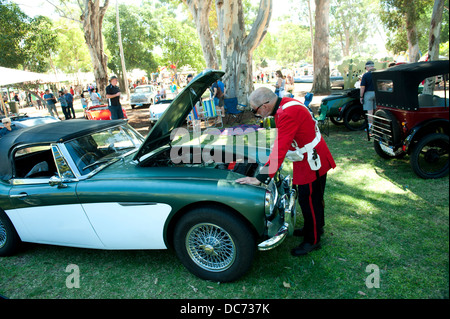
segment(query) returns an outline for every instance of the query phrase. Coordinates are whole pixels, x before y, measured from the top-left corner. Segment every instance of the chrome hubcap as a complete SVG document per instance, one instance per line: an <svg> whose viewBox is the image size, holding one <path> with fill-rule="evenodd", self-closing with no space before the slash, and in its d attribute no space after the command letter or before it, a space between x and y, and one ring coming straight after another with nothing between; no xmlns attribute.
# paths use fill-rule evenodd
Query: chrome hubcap
<svg viewBox="0 0 450 319"><path fill-rule="evenodd" d="M186 248L189 255L196 265L206 270L214 272L221 272L231 267L236 257L236 247L229 233L222 228L216 225L207 223L202 223L192 227L187 234L186 239Z"/></svg>

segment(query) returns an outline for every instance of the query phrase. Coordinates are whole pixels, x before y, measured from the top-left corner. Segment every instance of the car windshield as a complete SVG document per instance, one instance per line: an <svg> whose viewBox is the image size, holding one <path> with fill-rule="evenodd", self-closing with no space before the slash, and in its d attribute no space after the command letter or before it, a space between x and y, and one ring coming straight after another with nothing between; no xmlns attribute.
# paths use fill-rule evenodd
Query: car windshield
<svg viewBox="0 0 450 319"><path fill-rule="evenodd" d="M130 128L126 127L116 127L103 131L94 133L90 135L81 137L66 143L66 147L79 171L81 175L86 175L98 168L104 164L108 164L119 159L130 152L137 151L141 145L143 140L142 136L141 136Z"/></svg>
<svg viewBox="0 0 450 319"><path fill-rule="evenodd" d="M136 93L151 93L152 91L151 87L136 87L135 92Z"/></svg>

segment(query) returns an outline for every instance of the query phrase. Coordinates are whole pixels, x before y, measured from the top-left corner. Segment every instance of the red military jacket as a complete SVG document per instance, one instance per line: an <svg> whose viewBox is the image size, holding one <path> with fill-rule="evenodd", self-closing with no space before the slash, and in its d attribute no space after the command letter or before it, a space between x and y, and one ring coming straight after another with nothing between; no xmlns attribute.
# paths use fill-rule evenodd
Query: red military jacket
<svg viewBox="0 0 450 319"><path fill-rule="evenodd" d="M272 178L283 162L288 150L295 150L292 146L293 140L295 140L299 148L313 141L316 135L315 130L316 123L312 117L310 112L302 103L291 98L283 98L278 100L277 104L279 106L274 116L277 129L277 135L268 161L257 178L264 183L269 182L269 177ZM293 162L293 184L298 185L308 184L312 182L317 178L316 173L310 167L305 153L305 158L301 161ZM320 141L315 148L321 160L321 167L319 170L319 176L323 176L332 168L337 167L325 141L322 136ZM293 101L298 102L298 105L293 105L283 109L283 105Z"/></svg>

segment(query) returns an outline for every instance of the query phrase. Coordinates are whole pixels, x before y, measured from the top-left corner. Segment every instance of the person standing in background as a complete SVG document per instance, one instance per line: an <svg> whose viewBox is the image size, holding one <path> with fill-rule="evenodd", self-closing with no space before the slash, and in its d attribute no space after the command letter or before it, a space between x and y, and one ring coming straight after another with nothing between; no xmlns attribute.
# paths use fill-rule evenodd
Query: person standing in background
<svg viewBox="0 0 450 319"><path fill-rule="evenodd" d="M64 96L67 102L68 106L68 112L70 117L74 119L76 118L75 113L73 106L73 95L66 90L64 92ZM71 114L72 112L72 116ZM73 89L72 90L73 92Z"/></svg>
<svg viewBox="0 0 450 319"><path fill-rule="evenodd" d="M374 87L372 79L372 71L375 70L373 61L367 61L364 68L368 71L362 76L360 87L360 101L363 106L364 111L367 111L367 113L373 115L375 107L375 96ZM369 125L369 129L372 125L373 117L368 117Z"/></svg>
<svg viewBox="0 0 450 319"><path fill-rule="evenodd" d="M111 114L111 120L119 119L123 119L124 117L120 100L121 93L119 87L117 86L118 80L116 76L112 76L110 79L110 83L106 88L106 97L108 100L108 109L110 110Z"/></svg>

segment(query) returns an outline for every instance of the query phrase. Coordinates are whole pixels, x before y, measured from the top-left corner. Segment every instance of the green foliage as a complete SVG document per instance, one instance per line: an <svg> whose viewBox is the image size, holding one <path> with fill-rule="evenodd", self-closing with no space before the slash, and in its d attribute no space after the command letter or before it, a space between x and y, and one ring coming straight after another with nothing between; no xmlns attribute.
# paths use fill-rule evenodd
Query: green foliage
<svg viewBox="0 0 450 319"><path fill-rule="evenodd" d="M196 30L185 22L179 22L176 18L168 17L161 20L161 29L160 40L162 51L161 61L165 66L174 65L177 69L185 66L190 66L198 71L205 68L205 63L201 47Z"/></svg>
<svg viewBox="0 0 450 319"><path fill-rule="evenodd" d="M396 54L408 50L407 35L407 18L408 16L410 26L415 24L417 28L417 35L419 42L419 47L423 53L428 50L428 36L432 9L434 1L432 0L418 0L414 1L404 0L380 0L380 18L382 22L389 31L386 45L387 49Z"/></svg>
<svg viewBox="0 0 450 319"><path fill-rule="evenodd" d="M57 42L55 33L52 31L53 27L52 21L48 17L39 16L31 18L21 11L17 4L8 2L4 0L0 0L0 46L2 50L0 57L0 65L5 67L14 68L23 68L29 71L44 72L49 69L49 59L51 52L55 50Z"/></svg>
<svg viewBox="0 0 450 319"><path fill-rule="evenodd" d="M21 40L25 37L26 31L26 26L30 19L21 11L17 4L11 3L4 0L0 0L0 46L2 49L2 53L0 56L0 65L6 67L15 68L22 64L25 59L24 53L22 51L20 45Z"/></svg>
<svg viewBox="0 0 450 319"><path fill-rule="evenodd" d="M119 4L119 20L123 47L126 66L128 70L139 68L147 72L148 75L155 71L158 65L153 54L153 50L157 41L158 35L157 21L153 17L151 10L147 7L139 7L129 4ZM116 11L115 6L110 6L106 15L103 27L103 33L108 48L111 53L108 60L108 66L114 73L118 74L122 73L116 21Z"/></svg>
<svg viewBox="0 0 450 319"><path fill-rule="evenodd" d="M23 49L27 58L22 65L28 70L38 72L44 72L48 70L50 66L49 60L51 53L55 51L57 46L57 35L54 30L53 23L50 18L42 16L38 16L31 19L29 26L29 30L24 42Z"/></svg>
<svg viewBox="0 0 450 319"><path fill-rule="evenodd" d="M440 46L440 55L442 55L448 57L449 57L449 41L448 41L444 43L441 43Z"/></svg>
<svg viewBox="0 0 450 319"><path fill-rule="evenodd" d="M341 48L343 56L349 56L354 53L359 51L361 45L375 29L375 17L373 1L351 0L332 0L330 8L330 35L331 41L339 45Z"/></svg>
<svg viewBox="0 0 450 319"><path fill-rule="evenodd" d="M343 61L337 68L342 75L344 79L344 89L348 89L353 88L355 84L366 71L365 68L365 63L369 60L374 61L376 71L387 68L389 63L395 59L389 57L385 57L379 61L375 60L372 58L367 58L359 56L353 56Z"/></svg>
<svg viewBox="0 0 450 319"><path fill-rule="evenodd" d="M278 49L277 56L277 61L283 65L292 65L300 61L307 59L307 57L311 55L311 46L310 33L309 28L296 24L291 23L287 23L282 25L277 35L276 45Z"/></svg>
<svg viewBox="0 0 450 319"><path fill-rule="evenodd" d="M85 43L83 31L82 30L80 24L66 19L60 19L55 24L58 31L58 43L56 56L54 60L56 67L67 73L88 72L93 70L91 59L88 49Z"/></svg>

